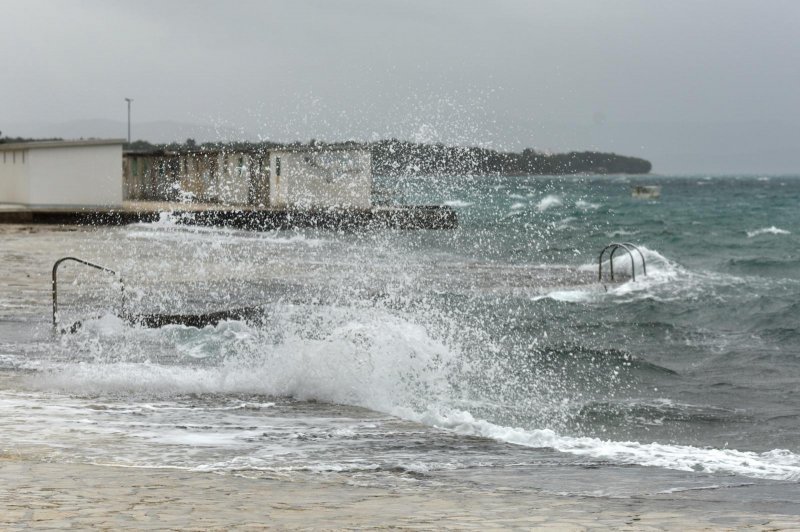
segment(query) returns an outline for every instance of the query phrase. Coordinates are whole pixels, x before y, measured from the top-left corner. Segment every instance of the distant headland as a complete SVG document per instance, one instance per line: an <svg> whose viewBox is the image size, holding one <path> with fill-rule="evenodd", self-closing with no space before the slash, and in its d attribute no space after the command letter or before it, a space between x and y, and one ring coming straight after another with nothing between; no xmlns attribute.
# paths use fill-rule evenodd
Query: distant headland
<svg viewBox="0 0 800 532"><path fill-rule="evenodd" d="M474 147L447 146L440 144L421 144L391 139L370 143L375 175L395 176L432 175L560 175L583 174L645 174L651 172L652 164L647 160L610 153L592 152L545 153L528 148L520 152L504 152L486 148Z"/></svg>
<svg viewBox="0 0 800 532"><path fill-rule="evenodd" d="M644 159L611 153L587 151L560 153L547 153L528 148L520 152L509 152L480 147L451 146L390 139L371 142L337 142L338 147L344 145L370 149L374 174L389 177L435 176L458 175L473 176L506 175L642 174L651 172L652 164ZM255 152L286 147L312 147L322 149L329 143L318 141L283 143L266 141L260 142L209 142L200 144L190 138L182 143L154 144L139 139L125 146L126 150L135 152L172 151L234 150ZM0 137L0 143L36 140L31 139Z"/></svg>

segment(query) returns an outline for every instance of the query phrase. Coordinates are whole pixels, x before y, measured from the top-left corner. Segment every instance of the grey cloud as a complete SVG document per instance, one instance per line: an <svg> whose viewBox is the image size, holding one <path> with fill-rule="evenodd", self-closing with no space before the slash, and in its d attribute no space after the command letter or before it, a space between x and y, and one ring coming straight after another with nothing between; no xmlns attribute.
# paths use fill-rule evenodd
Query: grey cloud
<svg viewBox="0 0 800 532"><path fill-rule="evenodd" d="M0 20L0 47L6 51L4 79L0 87L0 129L6 134L46 135L58 129L82 136L100 135L100 121L125 122L124 97L133 97L134 131L154 137L189 131L212 131L208 136L279 139L404 137L517 149L528 146L551 150L602 149L650 158L661 172L800 172L800 160L791 138L800 128L800 100L794 95L800 83L800 45L794 26L800 18L800 2L776 0L768 3L738 0L664 2L634 1L376 1L372 0L199 2L115 1L45 2L6 2Z"/></svg>

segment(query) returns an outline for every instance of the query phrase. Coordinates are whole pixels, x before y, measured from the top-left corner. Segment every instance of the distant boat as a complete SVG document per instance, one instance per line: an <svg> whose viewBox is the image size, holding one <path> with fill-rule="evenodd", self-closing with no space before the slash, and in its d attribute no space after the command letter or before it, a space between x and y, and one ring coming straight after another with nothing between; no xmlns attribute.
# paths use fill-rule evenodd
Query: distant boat
<svg viewBox="0 0 800 532"><path fill-rule="evenodd" d="M656 199L660 197L661 191L661 187L653 185L638 185L633 188L632 193L632 197L639 199Z"/></svg>

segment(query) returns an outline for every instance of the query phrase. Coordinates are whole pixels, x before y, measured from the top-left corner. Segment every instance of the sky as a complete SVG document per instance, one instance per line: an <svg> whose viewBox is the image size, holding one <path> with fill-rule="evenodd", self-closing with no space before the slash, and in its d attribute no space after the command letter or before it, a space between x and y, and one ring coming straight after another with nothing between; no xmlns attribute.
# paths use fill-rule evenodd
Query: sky
<svg viewBox="0 0 800 532"><path fill-rule="evenodd" d="M242 0L236 1L0 0L0 49L4 50L0 78L0 130L4 136L123 137L127 136L127 98L131 98L131 137L156 142L175 140L369 140L395 138L516 150L528 147L544 151L599 150L647 158L660 174L800 174L800 0L483 0Z"/></svg>

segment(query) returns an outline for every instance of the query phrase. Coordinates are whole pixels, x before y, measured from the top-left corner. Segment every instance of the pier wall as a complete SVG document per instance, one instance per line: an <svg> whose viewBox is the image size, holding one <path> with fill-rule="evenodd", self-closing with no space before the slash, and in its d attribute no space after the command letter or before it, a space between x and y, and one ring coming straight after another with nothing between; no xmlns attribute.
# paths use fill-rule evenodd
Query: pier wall
<svg viewBox="0 0 800 532"><path fill-rule="evenodd" d="M124 209L8 209L0 210L0 223L19 224L82 225L90 226L107 225L123 225L133 223L159 221L163 212L169 212L176 224L224 227L252 230L265 230L309 228L350 230L364 228L420 229L455 229L458 224L457 215L452 208L445 206L378 207L367 209L332 209L316 210L268 209L235 209L204 206L200 208L172 208L153 205L140 208L129 203Z"/></svg>

